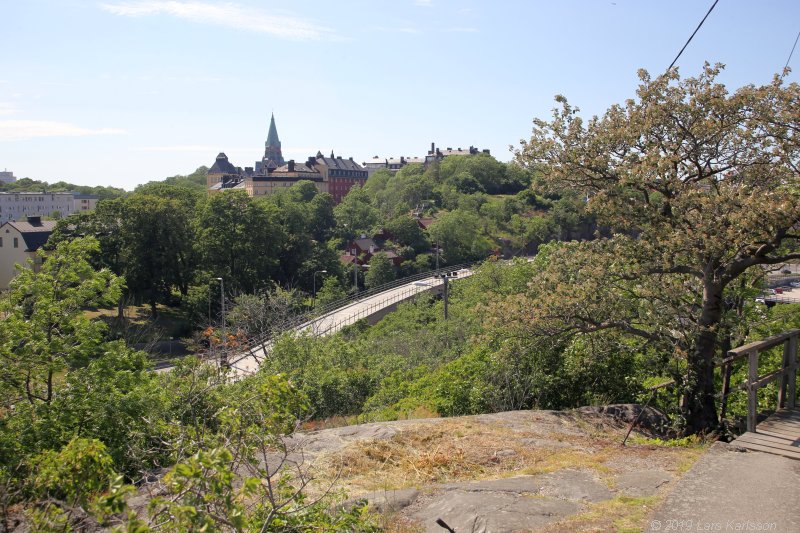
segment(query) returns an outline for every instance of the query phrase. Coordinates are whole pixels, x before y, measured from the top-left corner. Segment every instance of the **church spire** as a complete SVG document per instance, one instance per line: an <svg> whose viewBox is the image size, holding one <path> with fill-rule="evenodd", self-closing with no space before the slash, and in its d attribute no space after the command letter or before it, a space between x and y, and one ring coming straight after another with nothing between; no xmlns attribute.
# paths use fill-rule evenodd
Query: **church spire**
<svg viewBox="0 0 800 533"><path fill-rule="evenodd" d="M267 139L265 143L265 150L264 161L269 160L273 161L278 165L283 165L285 162L282 156L281 145L278 135L274 117L274 112L271 117Z"/></svg>
<svg viewBox="0 0 800 533"><path fill-rule="evenodd" d="M275 123L274 114L272 114L271 117L266 144L266 146L276 146L280 149L280 143Z"/></svg>

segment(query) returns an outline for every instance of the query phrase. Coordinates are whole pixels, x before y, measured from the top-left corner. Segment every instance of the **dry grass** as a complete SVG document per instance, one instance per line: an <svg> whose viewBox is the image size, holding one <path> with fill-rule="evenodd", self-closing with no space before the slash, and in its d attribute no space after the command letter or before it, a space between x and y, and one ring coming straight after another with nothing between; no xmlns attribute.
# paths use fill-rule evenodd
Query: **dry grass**
<svg viewBox="0 0 800 533"><path fill-rule="evenodd" d="M344 487L351 497L375 491L415 487L424 493L433 491L436 485L450 482L504 478L521 475L540 475L565 469L590 470L613 491L616 476L627 471L657 468L672 472L677 478L691 466L706 449L703 445L669 446L651 442L620 446L625 429L592 421L572 425L570 419L548 424L533 423L529 429L468 418L455 418L404 428L391 438L359 441L337 452L318 456L315 462L317 480L337 480L337 485ZM548 531L642 531L647 514L661 501L662 496L647 498L632 498L619 495L610 501L589 505L585 512L553 525ZM384 530L405 533L420 531L419 527L400 514L379 518ZM531 445L531 438L543 445Z"/></svg>
<svg viewBox="0 0 800 533"><path fill-rule="evenodd" d="M545 436L562 446L533 446L523 443L525 437L544 437L541 433L526 434L498 424L486 424L467 419L449 419L435 425L422 425L405 430L386 440L370 440L358 442L339 452L322 457L317 463L324 478L338 477L348 488L350 493L355 494L382 489L393 489L465 480L489 479L520 475L534 475L552 472L567 468L592 470L604 477L617 471L613 465L618 460L639 457L643 460L654 453L664 457L663 462L674 463L689 450L652 446L642 447L636 446L620 447L615 430L602 432L593 426L592 436L551 433ZM686 463L693 463L695 457L688 457Z"/></svg>

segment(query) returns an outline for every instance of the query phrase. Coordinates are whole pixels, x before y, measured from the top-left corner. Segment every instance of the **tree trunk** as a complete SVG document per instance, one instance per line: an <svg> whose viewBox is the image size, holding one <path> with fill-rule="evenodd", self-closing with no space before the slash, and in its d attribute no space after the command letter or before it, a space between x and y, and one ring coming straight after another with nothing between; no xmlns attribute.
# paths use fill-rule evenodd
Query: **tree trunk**
<svg viewBox="0 0 800 533"><path fill-rule="evenodd" d="M154 321L157 317L157 303L154 297L150 299L151 315L151 317Z"/></svg>
<svg viewBox="0 0 800 533"><path fill-rule="evenodd" d="M683 413L685 420L684 434L704 433L715 429L719 425L715 402L714 371L714 357L716 348L718 329L720 325L722 312L721 305L723 288L719 285L707 283L704 291L702 312L698 322L700 329L695 339L694 345L688 355L688 367L686 389L683 407Z"/></svg>

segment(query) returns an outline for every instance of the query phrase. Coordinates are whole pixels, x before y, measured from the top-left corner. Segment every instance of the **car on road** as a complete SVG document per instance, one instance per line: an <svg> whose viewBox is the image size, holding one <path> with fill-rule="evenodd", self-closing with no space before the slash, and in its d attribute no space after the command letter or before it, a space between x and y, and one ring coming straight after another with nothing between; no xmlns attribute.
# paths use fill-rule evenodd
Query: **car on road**
<svg viewBox="0 0 800 533"><path fill-rule="evenodd" d="M800 281L795 281L790 283L790 286L794 288L800 288Z"/></svg>

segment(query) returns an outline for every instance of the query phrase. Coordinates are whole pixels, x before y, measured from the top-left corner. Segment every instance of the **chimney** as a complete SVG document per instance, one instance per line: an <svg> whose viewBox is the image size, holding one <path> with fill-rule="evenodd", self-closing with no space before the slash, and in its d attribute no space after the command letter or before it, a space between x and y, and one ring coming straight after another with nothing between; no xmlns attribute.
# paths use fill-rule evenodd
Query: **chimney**
<svg viewBox="0 0 800 533"><path fill-rule="evenodd" d="M433 155L435 152L435 143L433 142L431 142L431 149L429 153L429 154Z"/></svg>
<svg viewBox="0 0 800 533"><path fill-rule="evenodd" d="M39 216L35 216L27 215L27 221L30 225L35 226L41 226L41 217Z"/></svg>
<svg viewBox="0 0 800 533"><path fill-rule="evenodd" d="M290 172L294 172L295 170L295 161L293 160L289 160L288 163L288 171Z"/></svg>
<svg viewBox="0 0 800 533"><path fill-rule="evenodd" d="M316 161L315 157L311 156L308 158L307 165L308 167L313 168L314 164L315 166Z"/></svg>

